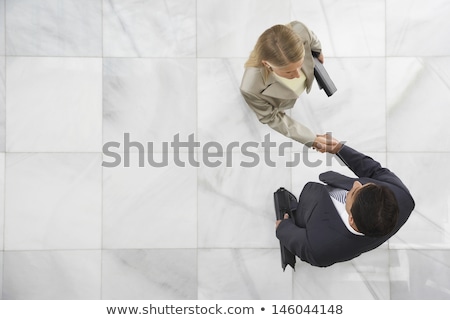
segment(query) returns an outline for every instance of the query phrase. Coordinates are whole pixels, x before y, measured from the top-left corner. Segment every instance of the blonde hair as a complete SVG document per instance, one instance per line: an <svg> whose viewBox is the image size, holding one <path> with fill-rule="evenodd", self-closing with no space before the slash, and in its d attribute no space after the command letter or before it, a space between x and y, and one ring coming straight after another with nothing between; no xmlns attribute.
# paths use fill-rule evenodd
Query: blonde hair
<svg viewBox="0 0 450 320"><path fill-rule="evenodd" d="M295 63L303 59L305 55L304 46L302 40L289 25L275 25L260 35L250 56L245 65L245 67L259 67L263 66L263 60L267 61L274 66L279 67L284 67L291 63Z"/></svg>

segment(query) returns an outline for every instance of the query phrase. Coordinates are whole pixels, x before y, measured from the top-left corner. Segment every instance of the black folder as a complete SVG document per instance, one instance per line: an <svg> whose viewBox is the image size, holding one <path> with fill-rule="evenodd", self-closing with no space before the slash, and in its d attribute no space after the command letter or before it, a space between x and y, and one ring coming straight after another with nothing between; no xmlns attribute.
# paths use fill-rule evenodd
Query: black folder
<svg viewBox="0 0 450 320"><path fill-rule="evenodd" d="M315 62L314 71L314 75L318 84L320 89L323 89L326 93L328 97L332 95L337 91L336 87L330 77L328 73L322 63L315 57L314 58L314 64Z"/></svg>
<svg viewBox="0 0 450 320"><path fill-rule="evenodd" d="M283 220L286 213L289 214L290 219L295 219L290 205L292 201L297 201L295 196L284 188L280 187L274 194L274 202L275 206L276 220ZM281 260L283 271L285 271L286 266L289 265L295 270L296 256L286 248L280 242Z"/></svg>

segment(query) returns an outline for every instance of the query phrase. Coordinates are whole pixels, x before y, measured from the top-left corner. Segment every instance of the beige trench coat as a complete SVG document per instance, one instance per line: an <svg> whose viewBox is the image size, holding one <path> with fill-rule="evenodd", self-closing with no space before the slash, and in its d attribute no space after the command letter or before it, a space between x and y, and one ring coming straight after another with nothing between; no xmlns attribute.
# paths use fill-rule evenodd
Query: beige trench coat
<svg viewBox="0 0 450 320"><path fill-rule="evenodd" d="M250 67L245 69L240 89L242 95L249 106L256 114L260 122L268 125L273 129L288 137L306 145L311 146L316 136L309 128L296 121L286 114L286 110L292 108L299 96L286 86L278 81L271 72L265 80L265 67ZM302 23L294 20L290 24L303 41L305 49L305 58L302 66L302 70L306 77L306 92L309 93L314 79L314 62L311 51L321 53L321 45L316 35Z"/></svg>

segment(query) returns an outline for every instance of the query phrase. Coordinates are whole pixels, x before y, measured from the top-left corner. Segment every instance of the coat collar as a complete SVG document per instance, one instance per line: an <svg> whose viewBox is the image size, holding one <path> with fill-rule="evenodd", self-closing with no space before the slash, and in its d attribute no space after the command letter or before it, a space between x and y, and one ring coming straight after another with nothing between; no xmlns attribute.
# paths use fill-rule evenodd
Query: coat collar
<svg viewBox="0 0 450 320"><path fill-rule="evenodd" d="M265 74L265 67L259 67L260 71L265 87L265 88L261 93L264 95L276 98L283 99L297 99L300 97L297 94L283 84L277 81L276 77L270 72L266 79Z"/></svg>

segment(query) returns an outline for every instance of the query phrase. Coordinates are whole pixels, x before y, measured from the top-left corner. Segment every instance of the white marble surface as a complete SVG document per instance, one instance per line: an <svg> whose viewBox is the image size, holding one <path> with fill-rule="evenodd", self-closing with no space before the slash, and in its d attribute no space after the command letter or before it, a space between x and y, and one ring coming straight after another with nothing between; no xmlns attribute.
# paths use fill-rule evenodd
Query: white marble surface
<svg viewBox="0 0 450 320"><path fill-rule="evenodd" d="M100 249L101 245L102 192L101 157L97 154L75 154L67 153L63 154L47 153L8 153L6 157L5 210L5 250L41 250L64 249Z"/></svg>
<svg viewBox="0 0 450 320"><path fill-rule="evenodd" d="M0 251L0 287L3 289L3 270L4 268L3 259L4 261L3 256L4 255L3 251ZM3 290L1 290L0 291L0 300L3 300Z"/></svg>
<svg viewBox="0 0 450 320"><path fill-rule="evenodd" d="M102 298L110 300L185 300L197 299L197 249L155 249L153 250L104 250L102 257Z"/></svg>
<svg viewBox="0 0 450 320"><path fill-rule="evenodd" d="M227 1L226 5L220 0L197 0L197 56L202 58L221 57L238 57L247 58L255 43L258 36L265 30L274 24L289 23L290 0L284 0L275 1L269 0L248 0L246 1L234 0Z"/></svg>
<svg viewBox="0 0 450 320"><path fill-rule="evenodd" d="M187 154L180 154L180 160L186 162L186 167L181 167L174 164L161 168L150 167L147 163L146 167L138 167L138 154L131 154L131 166L128 168L121 166L103 169L103 232L103 247L110 249L131 248L195 248L197 244L197 168L188 165L189 161Z"/></svg>
<svg viewBox="0 0 450 320"><path fill-rule="evenodd" d="M403 229L390 242L390 247L397 249L450 249L450 243L450 173L448 166L450 159L450 153L388 153L388 165L402 178L404 182L409 188L416 202L416 206L409 220Z"/></svg>
<svg viewBox="0 0 450 320"><path fill-rule="evenodd" d="M385 0L374 0L361 4L358 0L299 1L286 0L278 1L266 0L260 1L252 0L246 1L230 0L225 7L219 0L198 0L197 4L198 10L198 56L203 57L247 57L254 45L258 36L269 27L275 24L285 24L294 20L304 21L320 38L325 56L338 57L373 56L384 56L385 50ZM221 7L220 15L217 14L217 7ZM215 16L214 20L210 20L210 16Z"/></svg>
<svg viewBox="0 0 450 320"><path fill-rule="evenodd" d="M416 1L398 0L339 1L243 0L62 1L0 0L0 299L163 299L190 300L241 299L245 300L396 299L449 299L450 250L449 193L450 133L448 127L450 92L449 4L443 0ZM294 20L304 21L322 40L325 65L339 90L330 98L314 83L311 93L302 95L289 114L319 133L329 132L395 171L410 189L417 204L413 214L398 234L380 247L353 260L326 268L316 268L297 260L297 271L282 272L273 207L273 192L282 185L298 196L307 181L318 181L319 173L330 170L353 175L334 158L311 150L304 154L302 146L296 142L281 155L279 146L290 141L259 122L238 93L245 60L261 32L273 25ZM121 147L112 150L124 160L124 133L148 150L147 142L154 144L153 160L169 159L166 167L148 165L146 153L140 168L138 148L131 149L130 166L103 167L101 163L112 159L102 152L103 143L118 142ZM176 155L170 145L177 133L184 142L190 134L199 145L192 153L184 148ZM261 143L268 134L275 145L268 154ZM256 159L260 162L251 168L243 167ZM176 164L175 159L185 162L184 168Z"/></svg>
<svg viewBox="0 0 450 320"><path fill-rule="evenodd" d="M197 129L196 84L196 59L113 59L109 58L103 60L103 137L104 143L111 141L121 142L121 150L123 150L124 133L129 133L131 141L137 141L145 145L149 142L153 142L154 150L162 151L162 142L173 142L175 134L180 134L180 140L186 140L190 134L195 134ZM131 152L138 152L133 148Z"/></svg>
<svg viewBox="0 0 450 320"><path fill-rule="evenodd" d="M396 299L425 300L450 300L450 295L449 285L450 281L450 268L449 264L450 258L450 254L449 250L428 250L390 250L390 276L391 298Z"/></svg>
<svg viewBox="0 0 450 320"><path fill-rule="evenodd" d="M102 0L63 0L57 1L35 0L23 0L21 1L6 1L6 15L8 26L6 30L6 54L14 56L101 56L102 52Z"/></svg>
<svg viewBox="0 0 450 320"><path fill-rule="evenodd" d="M166 0L138 1L103 0L103 54L107 57L195 57L196 49L196 0Z"/></svg>
<svg viewBox="0 0 450 320"><path fill-rule="evenodd" d="M215 300L215 299L228 300L246 300L250 299L257 300L286 299L292 299L292 293L291 289L292 279L292 271L288 267L284 273L281 270L280 253L278 249L199 249L198 256L198 299ZM279 269L279 273L274 271Z"/></svg>
<svg viewBox="0 0 450 320"><path fill-rule="evenodd" d="M388 115L387 119L388 151L425 152L450 152L450 129L447 122L450 117L450 108L448 107L450 99L450 57L437 57L429 58L416 57L412 58L387 58L387 105Z"/></svg>
<svg viewBox="0 0 450 320"><path fill-rule="evenodd" d="M5 208L5 204L4 206L5 200L5 153L0 153L0 207L0 248L1 248L0 252L3 251L4 245L3 247L4 241L4 223L5 215L4 217Z"/></svg>
<svg viewBox="0 0 450 320"><path fill-rule="evenodd" d="M5 151L6 139L5 135L6 131L6 122L5 124L6 116L6 97L5 93L6 89L6 81L5 62L6 60L4 56L0 56L0 152L4 152Z"/></svg>
<svg viewBox="0 0 450 320"><path fill-rule="evenodd" d="M101 299L101 250L71 250L69 251L5 251L4 259L3 299L12 300L33 300L37 299L48 300L76 300L97 299Z"/></svg>
<svg viewBox="0 0 450 320"><path fill-rule="evenodd" d="M0 56L4 56L5 54L5 47L6 49L5 40L5 25L6 27L5 18L5 0L0 0Z"/></svg>
<svg viewBox="0 0 450 320"><path fill-rule="evenodd" d="M7 57L6 112L8 116L6 120L6 151L12 152L101 152L102 116L102 59L93 58Z"/></svg>
<svg viewBox="0 0 450 320"><path fill-rule="evenodd" d="M298 263L297 270L294 275L293 294L293 299L304 300L312 299L351 300L383 300L390 299L389 250L383 249L379 249L363 254L359 257L347 262L336 264L328 268L316 268L306 264Z"/></svg>
<svg viewBox="0 0 450 320"><path fill-rule="evenodd" d="M264 153L253 153L260 163L255 167L241 167L240 162L252 163L254 159L239 153L233 153L228 156L232 161L232 167L226 167L225 162L223 166L216 168L200 167L198 175L198 247L203 248L278 248L278 240L274 237L275 231L274 227L273 194L280 186L290 187L290 169L284 166L284 157L271 156L270 160L277 166L273 167L265 164L266 160ZM248 181L243 185L242 180ZM270 184L265 183L270 180Z"/></svg>
<svg viewBox="0 0 450 320"><path fill-rule="evenodd" d="M318 36L322 44L323 52L325 57L371 57L384 56L385 52L385 0L374 0L362 2L357 0L337 0L310 1L302 0L300 1L290 0L290 20L298 20L302 21L309 26L312 31Z"/></svg>
<svg viewBox="0 0 450 320"><path fill-rule="evenodd" d="M450 36L450 22L448 18L450 14L450 3L443 0L431 0L427 1L413 0L386 0L386 54L389 56L427 56L425 57L448 56L450 53L450 44L447 40Z"/></svg>

